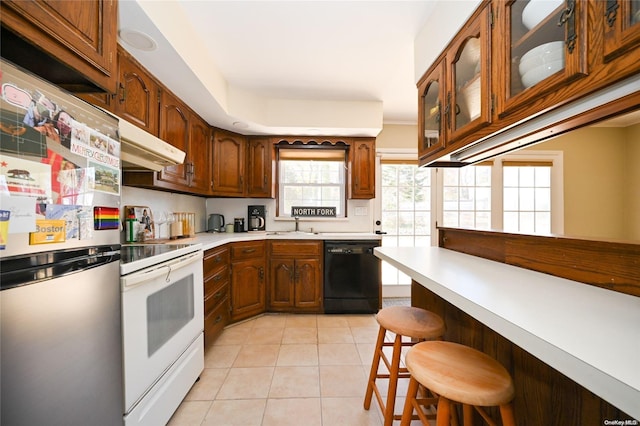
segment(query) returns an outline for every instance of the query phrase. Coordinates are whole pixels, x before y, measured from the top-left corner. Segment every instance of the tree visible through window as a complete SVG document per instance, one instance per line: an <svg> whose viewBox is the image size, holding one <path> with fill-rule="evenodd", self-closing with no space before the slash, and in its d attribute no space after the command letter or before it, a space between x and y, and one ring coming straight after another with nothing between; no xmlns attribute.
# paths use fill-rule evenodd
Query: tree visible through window
<svg viewBox="0 0 640 426"><path fill-rule="evenodd" d="M448 168L442 169L443 175L443 226L448 227L457 227L479 229L491 229L491 165L479 165L477 166L469 166L458 169Z"/></svg>
<svg viewBox="0 0 640 426"><path fill-rule="evenodd" d="M523 232L533 234L547 234L551 232L552 216L551 208L552 186L557 190L562 185L560 180L552 185L553 161L547 161L542 159L521 161L506 158L458 169L442 169L443 181L442 224L446 227L459 227L473 229L495 229L507 232Z"/></svg>
<svg viewBox="0 0 640 426"><path fill-rule="evenodd" d="M382 246L429 246L431 230L431 189L430 168L420 168L414 164L402 164L386 162L383 160L381 166L381 202L382 228L385 233L382 239ZM382 267L382 285L410 284L410 278L384 261Z"/></svg>

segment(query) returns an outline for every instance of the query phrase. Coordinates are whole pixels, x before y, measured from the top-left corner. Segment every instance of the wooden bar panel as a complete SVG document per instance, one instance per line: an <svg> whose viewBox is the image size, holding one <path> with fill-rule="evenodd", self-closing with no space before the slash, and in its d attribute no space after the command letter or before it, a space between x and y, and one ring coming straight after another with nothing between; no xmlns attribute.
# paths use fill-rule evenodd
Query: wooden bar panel
<svg viewBox="0 0 640 426"><path fill-rule="evenodd" d="M484 231L448 228L439 228L439 246L448 249L576 281L640 297L640 244L576 239L572 238L537 236L505 233L493 231Z"/></svg>
<svg viewBox="0 0 640 426"><path fill-rule="evenodd" d="M602 425L604 420L632 420L632 418L551 367L418 283L413 280L411 291L412 305L432 311L442 316L446 326L444 340L465 344L484 352L496 359L505 366L512 376L515 384L516 395L514 401L514 408L518 425L524 426L555 425L570 425L593 426ZM490 415L495 419L499 418L497 410L489 410Z"/></svg>

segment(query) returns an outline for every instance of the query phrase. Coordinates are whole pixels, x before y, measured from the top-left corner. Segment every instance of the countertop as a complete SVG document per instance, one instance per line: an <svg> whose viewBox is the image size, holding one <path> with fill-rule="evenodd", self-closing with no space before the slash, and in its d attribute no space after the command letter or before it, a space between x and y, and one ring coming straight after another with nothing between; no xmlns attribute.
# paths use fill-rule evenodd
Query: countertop
<svg viewBox="0 0 640 426"><path fill-rule="evenodd" d="M322 232L318 233L298 232L276 231L267 231L265 232L258 231L254 232L232 233L198 233L193 237L188 239L189 243L201 243L205 251L228 243L246 241L284 239L307 240L380 240L382 236L374 233L338 233ZM177 243L183 240L176 240Z"/></svg>
<svg viewBox="0 0 640 426"><path fill-rule="evenodd" d="M589 390L635 418L640 420L640 298L561 278L437 247L417 248L377 247L374 251L376 256L396 267L422 285Z"/></svg>

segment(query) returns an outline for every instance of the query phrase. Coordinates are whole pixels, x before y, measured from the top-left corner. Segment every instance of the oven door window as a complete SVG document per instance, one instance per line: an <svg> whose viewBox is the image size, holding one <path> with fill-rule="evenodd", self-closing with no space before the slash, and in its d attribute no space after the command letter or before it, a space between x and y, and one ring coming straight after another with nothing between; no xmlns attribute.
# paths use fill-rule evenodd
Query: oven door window
<svg viewBox="0 0 640 426"><path fill-rule="evenodd" d="M148 357L150 357L194 318L194 284L193 275L189 275L148 296L146 303L147 307L147 341Z"/></svg>

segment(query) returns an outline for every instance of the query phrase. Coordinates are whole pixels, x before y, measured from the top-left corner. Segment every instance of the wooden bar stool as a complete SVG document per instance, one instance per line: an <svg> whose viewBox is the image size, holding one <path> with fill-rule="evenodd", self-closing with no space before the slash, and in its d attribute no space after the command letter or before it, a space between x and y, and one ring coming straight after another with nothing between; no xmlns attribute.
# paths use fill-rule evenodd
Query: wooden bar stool
<svg viewBox="0 0 640 426"><path fill-rule="evenodd" d="M420 341L439 338L444 334L445 327L442 318L435 314L420 308L404 306L393 306L382 309L377 313L376 319L380 326L364 402L364 409L369 410L374 392L384 416L384 426L391 426L394 419L399 420L401 415L395 415L394 410L398 378L410 378L408 371L405 367L400 367L400 358L403 347L413 345ZM378 378L389 378L388 391L386 405L384 402L376 382ZM389 374L379 374L378 371L381 357ZM396 334L393 342L385 342L385 337L387 330ZM392 358L390 362L383 350L383 348L393 346ZM402 341L402 336L413 339L411 341Z"/></svg>
<svg viewBox="0 0 640 426"><path fill-rule="evenodd" d="M472 348L455 343L442 341L432 341L415 344L406 355L405 363L411 375L408 391L400 426L409 426L415 408L423 424L429 424L422 410L420 400L416 398L419 383L439 396L437 405L436 426L450 425L451 414L455 414L451 404L457 402L463 404L464 425L471 425L474 407L489 425L497 425L487 414L483 407L498 406L500 411L503 426L515 426L515 420L511 402L514 396L514 388L511 376L501 364L487 355Z"/></svg>

